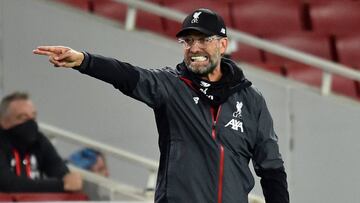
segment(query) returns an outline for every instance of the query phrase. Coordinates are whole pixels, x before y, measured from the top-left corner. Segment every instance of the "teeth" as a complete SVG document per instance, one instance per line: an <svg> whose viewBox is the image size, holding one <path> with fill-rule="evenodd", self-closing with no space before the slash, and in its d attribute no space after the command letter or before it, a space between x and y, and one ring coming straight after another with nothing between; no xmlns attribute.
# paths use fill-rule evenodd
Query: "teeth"
<svg viewBox="0 0 360 203"><path fill-rule="evenodd" d="M191 57L192 62L193 61L197 61L201 62L207 60L207 57L203 56L195 56Z"/></svg>

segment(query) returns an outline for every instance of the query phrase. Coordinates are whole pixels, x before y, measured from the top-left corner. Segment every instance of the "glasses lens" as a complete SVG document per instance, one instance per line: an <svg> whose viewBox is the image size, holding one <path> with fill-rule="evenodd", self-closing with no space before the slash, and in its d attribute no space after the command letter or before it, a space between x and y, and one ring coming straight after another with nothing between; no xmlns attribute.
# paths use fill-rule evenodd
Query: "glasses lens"
<svg viewBox="0 0 360 203"><path fill-rule="evenodd" d="M197 41L200 47L204 47L206 46L214 40L221 39L218 36L214 35L212 36L206 37L202 37L195 39L191 37L182 38L178 39L179 43L183 45L185 49L186 47L187 49L194 45Z"/></svg>

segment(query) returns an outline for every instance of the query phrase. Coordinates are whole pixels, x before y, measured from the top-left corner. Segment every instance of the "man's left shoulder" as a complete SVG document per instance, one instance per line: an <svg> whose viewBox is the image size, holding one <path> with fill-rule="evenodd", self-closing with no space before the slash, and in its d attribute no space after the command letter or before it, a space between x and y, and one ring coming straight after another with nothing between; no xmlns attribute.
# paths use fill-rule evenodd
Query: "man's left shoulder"
<svg viewBox="0 0 360 203"><path fill-rule="evenodd" d="M245 95L245 96L249 97L258 98L262 98L262 94L257 87L252 84L252 85L246 88L242 91Z"/></svg>

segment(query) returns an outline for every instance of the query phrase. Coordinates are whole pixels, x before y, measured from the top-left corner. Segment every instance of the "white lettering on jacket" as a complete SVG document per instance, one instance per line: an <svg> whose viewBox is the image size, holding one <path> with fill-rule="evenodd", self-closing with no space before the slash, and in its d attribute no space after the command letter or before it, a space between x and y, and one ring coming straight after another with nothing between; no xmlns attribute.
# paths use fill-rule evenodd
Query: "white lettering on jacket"
<svg viewBox="0 0 360 203"><path fill-rule="evenodd" d="M240 128L240 130L243 134L244 130L243 129L243 124L242 122L235 119L230 120L225 126L226 127L228 127L230 125L232 126L230 127L234 130L238 131L238 128Z"/></svg>

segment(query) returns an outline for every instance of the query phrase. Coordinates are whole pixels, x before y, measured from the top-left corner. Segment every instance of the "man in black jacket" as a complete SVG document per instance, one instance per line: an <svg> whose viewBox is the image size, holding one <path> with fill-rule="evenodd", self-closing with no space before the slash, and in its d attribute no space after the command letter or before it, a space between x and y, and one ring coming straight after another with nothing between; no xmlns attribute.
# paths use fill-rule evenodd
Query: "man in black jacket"
<svg viewBox="0 0 360 203"><path fill-rule="evenodd" d="M183 45L184 61L177 65L176 69L165 68L154 70L144 69L118 60L84 52L79 52L67 47L55 46L40 46L33 53L49 56L49 60L57 67L64 67L77 69L81 72L111 84L125 94L146 104L154 110L159 136L160 159L155 198L155 203L246 203L248 194L254 186L254 180L248 165L251 158L256 172L260 176L264 195L267 203L289 203L286 176L283 161L279 152L276 135L273 128L272 120L264 99L259 91L255 89L245 77L241 69L232 61L222 57L228 45L227 32L225 25L221 17L209 9L197 9L184 19L182 29L177 35L179 42Z"/></svg>
<svg viewBox="0 0 360 203"><path fill-rule="evenodd" d="M82 189L82 178L78 173L70 172L64 162L58 154L53 146L49 141L39 130L36 121L36 109L26 93L15 92L2 99L0 106L0 191L5 192L53 192L76 191Z"/></svg>

